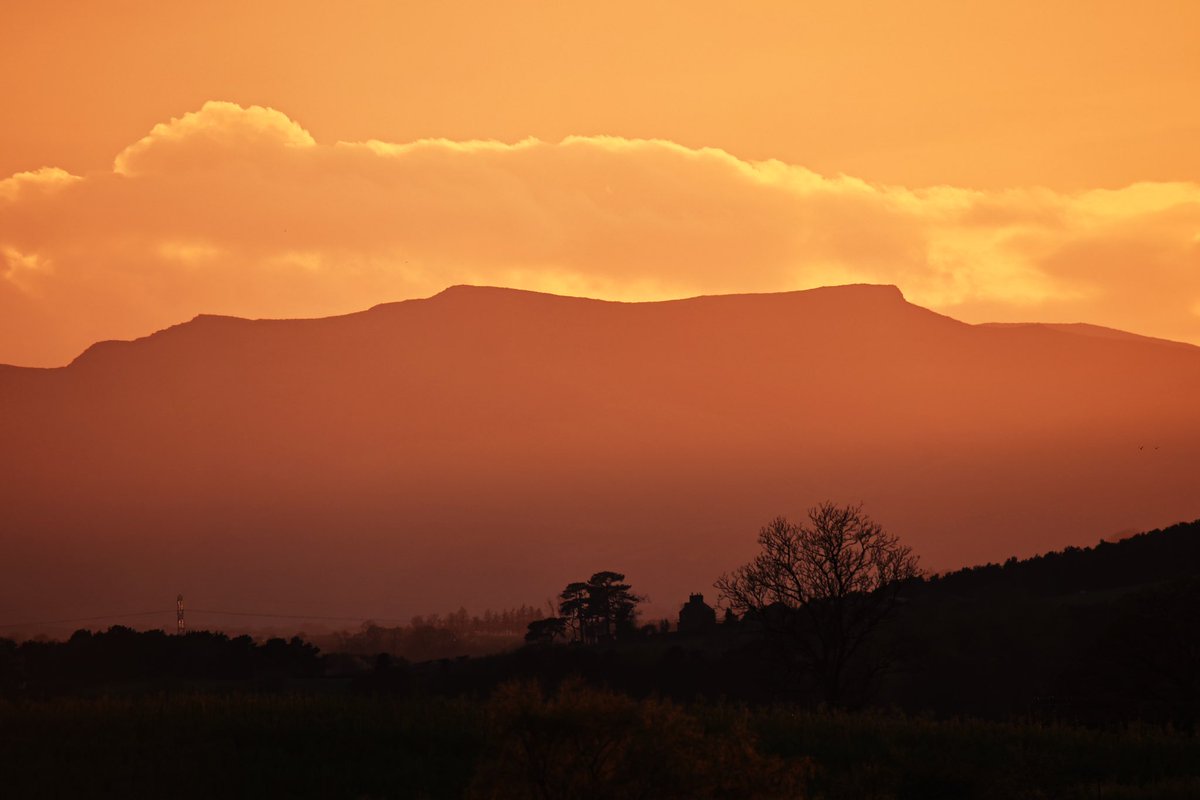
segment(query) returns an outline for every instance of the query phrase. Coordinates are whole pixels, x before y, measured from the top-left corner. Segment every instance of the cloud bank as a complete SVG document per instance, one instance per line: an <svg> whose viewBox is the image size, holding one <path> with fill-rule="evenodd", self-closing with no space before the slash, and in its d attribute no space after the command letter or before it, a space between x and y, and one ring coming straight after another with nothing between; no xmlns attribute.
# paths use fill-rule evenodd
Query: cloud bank
<svg viewBox="0 0 1200 800"><path fill-rule="evenodd" d="M715 293L789 290L845 282L895 283L912 301L969 321L1085 321L1200 344L1200 184L1146 182L1121 189L1064 194L1037 188L987 192L945 186L916 190L820 174L780 161L746 162L717 149L689 149L668 141L591 137L518 141L317 142L301 125L274 109L210 101L199 110L160 125L116 156L111 171L78 176L50 167L0 180L0 363L52 366L66 363L96 339L137 337L204 312L259 317L321 316L358 310L385 301L429 295L455 283L482 283L623 300L645 300Z"/></svg>

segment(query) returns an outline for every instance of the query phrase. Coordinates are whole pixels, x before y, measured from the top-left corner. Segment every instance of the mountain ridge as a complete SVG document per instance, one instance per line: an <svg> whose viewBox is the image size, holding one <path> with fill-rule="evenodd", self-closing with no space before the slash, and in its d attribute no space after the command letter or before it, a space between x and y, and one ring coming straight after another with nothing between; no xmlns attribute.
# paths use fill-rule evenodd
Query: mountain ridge
<svg viewBox="0 0 1200 800"><path fill-rule="evenodd" d="M901 304L933 314L937 313L907 301L899 287L889 284L870 284L860 283L781 292L739 293L694 296L674 299L646 301L619 301L488 285L456 284L428 297L380 303L363 310L322 317L253 318L226 314L200 313L190 319L133 339L112 339L96 341L69 363L59 367L29 367L17 365L0 364L0 368L26 370L53 370L64 369L93 357L96 352L111 352L120 350L122 345L133 344L161 337L178 329L215 324L270 323L306 323L346 319L372 314L393 313L413 303L420 303L503 298L542 301L578 301L591 304L619 307L644 307L734 301L758 298L777 298L826 297L836 294L845 299L898 300Z"/></svg>
<svg viewBox="0 0 1200 800"><path fill-rule="evenodd" d="M332 612L370 606L397 616L464 604L498 607L556 591L562 577L616 567L664 603L700 589L749 556L757 527L779 513L795 517L822 499L859 503L941 569L1088 542L1111 530L1152 528L1200 515L1193 465L1200 462L1200 351L1036 328L968 325L907 302L896 287L859 286L772 295L711 296L655 303L618 303L474 286L336 317L307 320L254 320L206 315L136 341L98 345L64 369L0 371L0 525L7 556L0 568L0 609L15 617L68 616L98 596L108 608L197 587L223 601L260 605L266 597L313 599Z"/></svg>
<svg viewBox="0 0 1200 800"><path fill-rule="evenodd" d="M60 367L27 367L0 363L0 370L59 370L125 350L124 346L162 338L179 329L193 329L199 326L286 323L318 323L374 315L398 313L416 303L475 303L499 300L503 302L558 302L629 308L711 306L723 303L813 301L836 299L843 302L853 301L851 311L864 312L868 303L871 308L903 307L957 323L983 329L998 328L1040 330L1100 338L1137 340L1200 350L1194 345L1086 323L1006 323L1002 322L966 323L908 301L899 287L893 284L859 283L780 292L733 293L648 301L618 301L489 285L456 284L428 297L380 303L362 310L324 317L253 318L224 314L201 313L188 320L133 339L102 340L92 344L69 363Z"/></svg>

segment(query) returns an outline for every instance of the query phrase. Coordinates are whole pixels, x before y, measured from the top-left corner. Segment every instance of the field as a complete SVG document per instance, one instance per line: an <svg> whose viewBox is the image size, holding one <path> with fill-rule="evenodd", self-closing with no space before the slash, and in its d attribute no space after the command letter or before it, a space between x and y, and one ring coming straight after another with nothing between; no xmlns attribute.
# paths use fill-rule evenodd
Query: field
<svg viewBox="0 0 1200 800"><path fill-rule="evenodd" d="M641 700L569 683L548 698L531 684L508 685L483 702L462 698L376 696L341 691L297 694L153 694L0 702L0 758L6 797L213 797L484 798L762 797L849 798L1200 798L1200 739L1155 729L1096 730L1028 724L941 720L882 713L848 713Z"/></svg>

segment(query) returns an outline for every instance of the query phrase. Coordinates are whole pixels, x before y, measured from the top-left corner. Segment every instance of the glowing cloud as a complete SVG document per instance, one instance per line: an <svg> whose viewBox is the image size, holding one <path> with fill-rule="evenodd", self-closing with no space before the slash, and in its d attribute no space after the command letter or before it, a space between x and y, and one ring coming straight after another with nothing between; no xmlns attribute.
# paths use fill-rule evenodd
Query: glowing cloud
<svg viewBox="0 0 1200 800"><path fill-rule="evenodd" d="M555 143L536 140L319 143L299 124L274 109L209 101L198 111L164 123L117 155L112 171L77 177L57 168L21 173L0 181L0 335L0 362L40 365L64 364L94 340L139 336L203 312L258 316L316 316L347 312L389 300L428 295L454 283L483 283L628 300L740 291L778 291L857 281L896 283L911 300L965 319L1085 321L1200 343L1200 186L1190 183L1144 183L1117 190L1064 194L1037 188L991 192L944 187L916 190L824 175L777 161L748 162L717 149L690 149L668 141L574 136Z"/></svg>
<svg viewBox="0 0 1200 800"><path fill-rule="evenodd" d="M316 143L307 131L278 111L257 106L245 108L229 102L209 101L197 112L192 112L170 122L157 124L149 134L125 149L115 159L113 169L116 174L131 175L148 172L203 168L212 161L251 161L263 156L277 156L282 149L314 147Z"/></svg>
<svg viewBox="0 0 1200 800"><path fill-rule="evenodd" d="M62 169L46 167L35 171L22 172L0 181L0 200L14 201L29 193L47 193L81 179Z"/></svg>

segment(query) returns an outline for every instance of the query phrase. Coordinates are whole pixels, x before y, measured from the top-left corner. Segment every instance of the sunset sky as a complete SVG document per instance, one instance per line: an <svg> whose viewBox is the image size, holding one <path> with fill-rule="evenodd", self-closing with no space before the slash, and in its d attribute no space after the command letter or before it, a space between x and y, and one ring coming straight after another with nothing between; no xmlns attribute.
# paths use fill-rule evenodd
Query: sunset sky
<svg viewBox="0 0 1200 800"><path fill-rule="evenodd" d="M967 321L1083 321L1200 344L1200 2L1033 2L645 3L94 3L50 1L3 6L0 82L0 364L64 365L95 340L141 336L204 312L256 317L322 316L430 294L457 283L491 284L624 300L787 290L850 282L896 283L910 300Z"/></svg>

